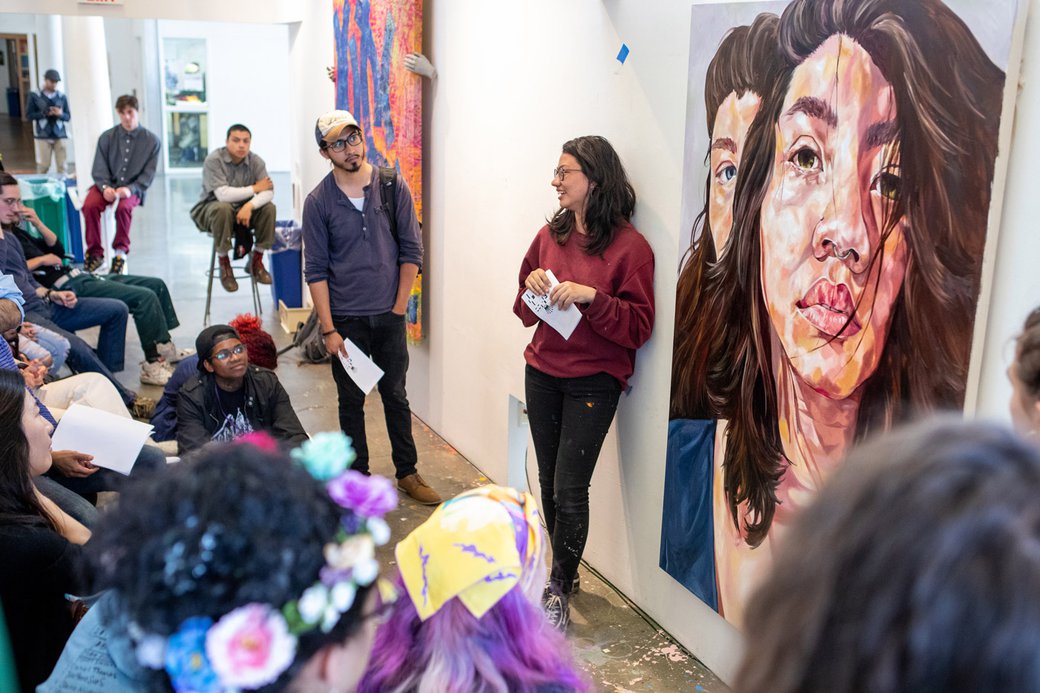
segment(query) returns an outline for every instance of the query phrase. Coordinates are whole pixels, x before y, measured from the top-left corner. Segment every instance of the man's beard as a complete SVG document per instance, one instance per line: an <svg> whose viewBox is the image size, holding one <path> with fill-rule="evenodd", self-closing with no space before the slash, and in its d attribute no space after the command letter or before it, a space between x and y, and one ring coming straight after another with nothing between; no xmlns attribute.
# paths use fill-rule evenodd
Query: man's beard
<svg viewBox="0 0 1040 693"><path fill-rule="evenodd" d="M332 161L333 166L348 173L354 173L360 170L364 162L364 159L359 157L355 162L343 162L343 163Z"/></svg>

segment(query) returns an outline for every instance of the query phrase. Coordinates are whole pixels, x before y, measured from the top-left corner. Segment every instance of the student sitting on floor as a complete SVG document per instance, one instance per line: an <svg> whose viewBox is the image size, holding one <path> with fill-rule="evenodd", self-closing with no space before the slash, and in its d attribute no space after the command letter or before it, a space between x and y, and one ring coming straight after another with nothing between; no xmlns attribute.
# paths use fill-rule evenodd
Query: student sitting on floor
<svg viewBox="0 0 1040 693"><path fill-rule="evenodd" d="M249 432L264 431L288 445L297 445L309 439L294 411L287 393L272 370L249 365L247 349L234 329L228 325L215 325L203 330L196 340L196 349L199 359L197 373L180 388L177 404L177 440L181 454L213 441L229 441Z"/></svg>
<svg viewBox="0 0 1040 693"><path fill-rule="evenodd" d="M409 597L398 599L376 637L368 670L358 688L359 693L434 691L452 693L475 691L508 691L512 693L557 693L589 690L570 657L570 649L562 633L551 627L539 605L547 574L544 540L534 497L508 488L491 485L469 491L443 503L432 516L396 546L395 555L400 571L399 582Z"/></svg>
<svg viewBox="0 0 1040 693"><path fill-rule="evenodd" d="M167 284L160 278L147 276L114 274L100 277L73 267L65 257L65 249L57 235L46 226L31 208L23 206L22 215L31 228L23 223L10 228L21 243L29 268L38 282L49 289L71 290L78 296L116 299L126 304L134 320L146 361L141 365L140 380L142 384L165 385L173 371L173 364L187 354L173 344L170 331L180 325Z"/></svg>
<svg viewBox="0 0 1040 693"><path fill-rule="evenodd" d="M174 370L173 375L164 387L163 395L157 404L150 422L153 427L153 439L157 441L175 441L177 437L177 405L180 388L198 371L198 356L194 353L180 362ZM263 330L260 320L251 314L247 313L236 316L229 324L238 334L242 342L246 347L249 363L255 366L272 370L277 368L277 349L270 334Z"/></svg>
<svg viewBox="0 0 1040 693"><path fill-rule="evenodd" d="M40 491L80 522L90 526L96 518L96 513L86 500L94 500L98 492L119 490L127 478L120 473L94 466L92 456L73 450L59 450L51 452L52 466L46 473L37 477L35 482ZM44 387L53 391L49 396L68 407L80 389L80 401L91 399L96 403L112 402L111 392L115 391L108 382L106 390L97 386L97 380L104 377L97 374L89 374L88 382L81 382L70 387L60 381ZM18 374L19 380L38 406L41 414L51 426L56 425L56 420L49 410L36 396L23 377L32 375L21 372L6 341L0 340L0 370ZM133 468L132 477L136 479L167 467L165 456L159 448L146 444L139 454ZM17 305L12 299L0 298L0 314L16 313ZM75 382L88 373L68 379ZM109 391L108 397L99 393Z"/></svg>
<svg viewBox="0 0 1040 693"><path fill-rule="evenodd" d="M50 439L51 426L41 415L33 398L26 391L21 377L16 372L0 371L0 557L0 595L10 633L21 690L31 691L48 676L74 626L73 610L64 595L80 593L81 546L90 538L90 532L35 489L33 479L41 475L51 466Z"/></svg>

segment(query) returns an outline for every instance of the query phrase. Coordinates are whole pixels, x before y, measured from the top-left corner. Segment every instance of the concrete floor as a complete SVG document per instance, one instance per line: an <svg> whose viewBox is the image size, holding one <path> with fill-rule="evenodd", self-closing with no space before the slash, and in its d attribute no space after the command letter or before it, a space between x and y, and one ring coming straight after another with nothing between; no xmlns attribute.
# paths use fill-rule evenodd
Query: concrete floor
<svg viewBox="0 0 1040 693"><path fill-rule="evenodd" d="M642 616L622 596L584 565L581 570L581 591L572 600L572 622L569 632L576 660L599 691L727 691L719 680L665 633ZM198 197L200 177L170 176L158 177L148 194L146 205L136 210L128 265L130 272L160 276L170 285L182 325L172 333L178 346L192 346L202 323L206 290L206 273L211 247L209 237L197 232L187 213ZM311 433L338 428L335 387L327 365L298 364L298 356L291 351L281 358L278 373L306 429ZM420 420L414 419L413 430L419 454L421 474L446 498L488 481L485 476ZM372 471L392 477L394 471L377 392L373 392L366 407ZM227 322L238 313L252 310L247 279L236 294L227 294L215 283L212 323ZM157 399L161 394L161 388L140 385L137 376L143 353L132 326L127 333L127 367L118 377L129 387ZM432 510L403 497L399 509L387 518L398 539L426 519ZM269 287L262 287L261 295L264 325L281 348L292 340L278 322ZM393 564L392 552L386 546L380 557L385 567Z"/></svg>

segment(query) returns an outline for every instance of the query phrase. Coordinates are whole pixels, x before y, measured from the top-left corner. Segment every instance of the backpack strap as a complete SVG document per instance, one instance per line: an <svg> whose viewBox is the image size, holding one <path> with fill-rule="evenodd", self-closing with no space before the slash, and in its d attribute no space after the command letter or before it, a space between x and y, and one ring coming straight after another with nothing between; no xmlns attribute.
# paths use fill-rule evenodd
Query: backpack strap
<svg viewBox="0 0 1040 693"><path fill-rule="evenodd" d="M400 246L396 214L396 207L397 173L395 168L389 167L379 167L379 178L381 189L383 203L389 219L389 223L392 236L395 242Z"/></svg>

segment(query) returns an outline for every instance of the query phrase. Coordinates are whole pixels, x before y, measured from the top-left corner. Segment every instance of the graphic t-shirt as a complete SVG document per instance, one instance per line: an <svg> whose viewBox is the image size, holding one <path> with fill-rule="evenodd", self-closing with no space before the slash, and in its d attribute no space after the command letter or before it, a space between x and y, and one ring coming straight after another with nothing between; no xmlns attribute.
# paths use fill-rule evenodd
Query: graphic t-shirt
<svg viewBox="0 0 1040 693"><path fill-rule="evenodd" d="M216 386L218 417L222 417L223 423L213 436L212 441L229 442L247 433L253 432L253 428L245 414L245 386L233 392L228 392Z"/></svg>

